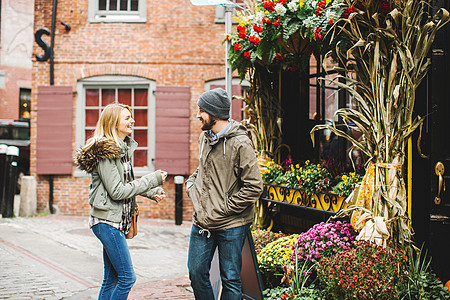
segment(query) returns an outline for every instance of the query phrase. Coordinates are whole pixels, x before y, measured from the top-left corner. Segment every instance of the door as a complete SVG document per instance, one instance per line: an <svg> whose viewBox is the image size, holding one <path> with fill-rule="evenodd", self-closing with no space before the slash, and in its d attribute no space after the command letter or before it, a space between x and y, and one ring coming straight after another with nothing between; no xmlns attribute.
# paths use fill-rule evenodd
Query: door
<svg viewBox="0 0 450 300"><path fill-rule="evenodd" d="M450 252L450 132L449 128L450 106L450 38L450 27L448 23L446 26L439 31L433 46L432 55L431 82L430 87L431 99L431 134L430 173L430 196L428 200L430 204L429 227L429 248L432 259L432 265L433 269L444 283L450 279L450 261L447 256ZM443 7L450 10L450 0L443 0L434 2L434 7Z"/></svg>

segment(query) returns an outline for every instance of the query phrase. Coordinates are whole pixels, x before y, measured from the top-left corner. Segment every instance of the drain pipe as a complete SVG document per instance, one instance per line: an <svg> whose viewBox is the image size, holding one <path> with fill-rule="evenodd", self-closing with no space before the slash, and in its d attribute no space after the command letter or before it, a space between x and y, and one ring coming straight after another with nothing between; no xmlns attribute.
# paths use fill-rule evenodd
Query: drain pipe
<svg viewBox="0 0 450 300"><path fill-rule="evenodd" d="M57 0L53 0L52 16L51 33L50 57L50 86L54 85L54 54L55 32L56 22L57 4ZM53 203L53 191L54 187L53 185L54 179L54 175L50 174L48 179L49 183L49 209L51 214L55 213L54 212Z"/></svg>
<svg viewBox="0 0 450 300"><path fill-rule="evenodd" d="M51 47L50 58L50 85L54 85L54 46L55 34L56 20L57 4L57 0L53 0L52 18L51 31L51 42L50 49Z"/></svg>

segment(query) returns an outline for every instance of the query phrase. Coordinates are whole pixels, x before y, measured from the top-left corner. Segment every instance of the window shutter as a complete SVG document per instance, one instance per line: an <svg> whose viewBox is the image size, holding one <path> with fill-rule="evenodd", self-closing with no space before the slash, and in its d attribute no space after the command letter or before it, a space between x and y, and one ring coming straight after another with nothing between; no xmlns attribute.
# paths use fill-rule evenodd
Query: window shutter
<svg viewBox="0 0 450 300"><path fill-rule="evenodd" d="M72 150L72 143L73 99L72 86L40 86L38 89L37 114L37 155L37 174L46 175L51 175L72 174L72 159L73 155Z"/></svg>
<svg viewBox="0 0 450 300"><path fill-rule="evenodd" d="M191 98L190 87L172 86L157 86L155 93L156 98L155 139L156 143L155 148L155 168L166 171L172 175L189 175L189 157L190 149L189 145L190 135L190 102Z"/></svg>
<svg viewBox="0 0 450 300"><path fill-rule="evenodd" d="M243 103L242 99L233 99L232 102L232 119L238 122L242 122L242 113ZM241 85L232 85L232 95L237 95L241 96L242 94L242 89ZM210 88L211 90L216 88L220 88L225 89L225 85L211 85Z"/></svg>

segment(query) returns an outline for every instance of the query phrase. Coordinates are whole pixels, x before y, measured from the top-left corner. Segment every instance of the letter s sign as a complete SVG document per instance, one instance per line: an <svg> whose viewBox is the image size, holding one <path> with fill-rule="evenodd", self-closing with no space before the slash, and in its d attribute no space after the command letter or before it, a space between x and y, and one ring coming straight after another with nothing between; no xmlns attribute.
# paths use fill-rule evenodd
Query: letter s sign
<svg viewBox="0 0 450 300"><path fill-rule="evenodd" d="M42 39L42 36L43 34L50 35L50 31L49 30L45 28L40 28L42 29L37 30L35 34L35 40L38 45L44 50L44 56L36 55L35 56L38 62L39 61L45 61L49 59L50 58L51 50L50 46Z"/></svg>

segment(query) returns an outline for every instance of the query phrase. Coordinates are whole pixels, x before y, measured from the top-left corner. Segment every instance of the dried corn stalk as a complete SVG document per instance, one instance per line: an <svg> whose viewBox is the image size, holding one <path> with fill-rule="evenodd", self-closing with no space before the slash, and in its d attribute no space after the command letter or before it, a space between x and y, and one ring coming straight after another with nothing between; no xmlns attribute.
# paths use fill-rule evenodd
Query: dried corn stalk
<svg viewBox="0 0 450 300"><path fill-rule="evenodd" d="M317 125L311 132L312 139L316 130L327 129L348 140L370 158L368 163L376 168L373 183L373 191L361 203L368 202L373 217L382 216L390 232L390 240L400 243L410 241L411 235L408 225L406 190L401 171L390 166L403 166L407 141L414 131L422 126L423 119L419 116L413 116L416 89L426 75L430 65L429 52L437 31L449 21L449 13L444 9L440 9L434 16L430 15L430 1L410 0L382 1L367 0L359 2L358 10L336 24L331 39L337 41L334 53L343 66L336 69L342 74L333 81L337 86L348 91L359 106L358 110L346 108L337 110L334 114L363 134L362 142L356 140L338 128L336 123L329 125ZM385 14L379 13L381 2L390 4L389 13ZM358 204L350 209L358 210Z"/></svg>

